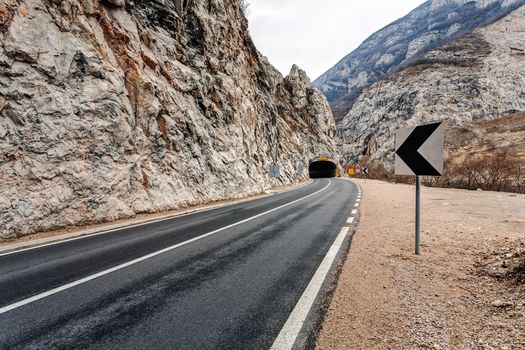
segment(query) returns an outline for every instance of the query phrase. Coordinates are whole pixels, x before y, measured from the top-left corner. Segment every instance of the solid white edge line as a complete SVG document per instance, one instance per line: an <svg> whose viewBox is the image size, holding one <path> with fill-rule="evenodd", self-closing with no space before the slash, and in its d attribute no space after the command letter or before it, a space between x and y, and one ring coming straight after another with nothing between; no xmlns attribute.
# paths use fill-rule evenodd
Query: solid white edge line
<svg viewBox="0 0 525 350"><path fill-rule="evenodd" d="M188 244L217 233L248 222L278 210L299 202L318 194L327 189L331 185L331 181L329 180L328 184L320 190L306 196L280 206L248 218L226 226L177 244L149 254L114 267L97 273L61 286L14 303L0 308L0 315L7 312L25 305L79 285L103 276L141 262L154 257Z"/></svg>
<svg viewBox="0 0 525 350"><path fill-rule="evenodd" d="M347 224L352 224L354 220L354 217L349 217L347 221Z"/></svg>
<svg viewBox="0 0 525 350"><path fill-rule="evenodd" d="M23 252L55 245L97 236L110 233L121 230L139 227L147 225L187 216L194 214L198 214L217 209L225 208L227 207L271 197L272 195L268 196L263 196L259 198L253 198L241 199L238 201L232 203L211 205L210 207L195 210L162 218L156 219L134 224L127 225L97 232L82 234L78 236L64 239L59 239L46 243L38 244L24 248L10 250L4 253L0 253L0 257L11 255ZM276 195L289 192L298 189L308 186L306 185L283 192L273 194Z"/></svg>
<svg viewBox="0 0 525 350"><path fill-rule="evenodd" d="M358 212L357 211L355 208L354 210L352 210L351 214L354 215Z"/></svg>
<svg viewBox="0 0 525 350"><path fill-rule="evenodd" d="M318 268L307 287L301 296L273 344L270 350L288 350L292 348L314 302L330 269L345 238L349 231L349 227L343 227Z"/></svg>

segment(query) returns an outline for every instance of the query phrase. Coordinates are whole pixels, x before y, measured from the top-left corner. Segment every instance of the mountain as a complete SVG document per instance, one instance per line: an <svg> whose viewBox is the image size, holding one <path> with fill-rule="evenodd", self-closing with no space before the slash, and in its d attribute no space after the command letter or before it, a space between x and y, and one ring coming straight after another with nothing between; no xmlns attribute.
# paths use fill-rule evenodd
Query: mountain
<svg viewBox="0 0 525 350"><path fill-rule="evenodd" d="M443 120L446 124L446 142L447 158L459 163L474 155L485 155L504 154L523 163L525 154L525 5L505 17L488 26L481 28L425 53L398 72L365 88L339 126L339 144L346 162L352 162L364 157L392 165L394 154L394 133L396 128Z"/></svg>
<svg viewBox="0 0 525 350"><path fill-rule="evenodd" d="M364 88L384 78L408 65L430 50L462 36L476 28L489 24L505 16L525 3L525 0L429 0L404 17L396 21L377 32L363 42L361 46L345 57L331 69L314 81L313 85L326 95L333 111L336 121L340 121L348 112Z"/></svg>
<svg viewBox="0 0 525 350"><path fill-rule="evenodd" d="M334 139L335 124L327 102L322 93L310 87L310 80L296 65L285 78L257 51L249 35L240 0L211 1L205 0L1 0L0 6L0 237L9 237L42 231L113 220L229 198L236 198L264 191L276 184L290 183L306 177L297 175L297 167L318 154L336 154ZM274 162L281 166L281 179L270 179L269 168Z"/></svg>

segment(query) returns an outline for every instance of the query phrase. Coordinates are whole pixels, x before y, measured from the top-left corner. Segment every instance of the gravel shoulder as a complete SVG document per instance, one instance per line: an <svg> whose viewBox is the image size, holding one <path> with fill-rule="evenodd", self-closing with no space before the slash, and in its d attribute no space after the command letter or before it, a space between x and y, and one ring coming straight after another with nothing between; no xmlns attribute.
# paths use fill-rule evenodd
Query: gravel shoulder
<svg viewBox="0 0 525 350"><path fill-rule="evenodd" d="M525 349L525 195L502 193L430 188L422 188L422 256L414 256L414 214L415 186L356 180L363 189L360 223L315 346L322 349Z"/></svg>

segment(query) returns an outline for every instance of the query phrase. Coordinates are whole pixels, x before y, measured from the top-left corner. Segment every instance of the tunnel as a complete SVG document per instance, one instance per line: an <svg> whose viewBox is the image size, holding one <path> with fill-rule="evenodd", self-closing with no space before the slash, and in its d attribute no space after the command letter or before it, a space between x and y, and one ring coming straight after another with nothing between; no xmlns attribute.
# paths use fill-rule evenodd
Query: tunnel
<svg viewBox="0 0 525 350"><path fill-rule="evenodd" d="M317 158L310 163L309 168L309 174L310 178L331 178L337 176L337 167L336 163L332 160L327 158Z"/></svg>

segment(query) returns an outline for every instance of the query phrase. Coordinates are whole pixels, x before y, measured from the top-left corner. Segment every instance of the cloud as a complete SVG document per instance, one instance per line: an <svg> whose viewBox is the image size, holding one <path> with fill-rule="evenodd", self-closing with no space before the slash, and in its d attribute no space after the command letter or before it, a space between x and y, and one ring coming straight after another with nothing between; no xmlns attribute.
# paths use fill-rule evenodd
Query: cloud
<svg viewBox="0 0 525 350"><path fill-rule="evenodd" d="M322 0L249 0L250 4L249 19L251 35L257 47L261 53L269 58L270 62L286 75L292 64L296 63L308 73L311 78L316 78L334 65L341 59L360 45L367 37L388 24L405 15L425 1L421 0Z"/></svg>

